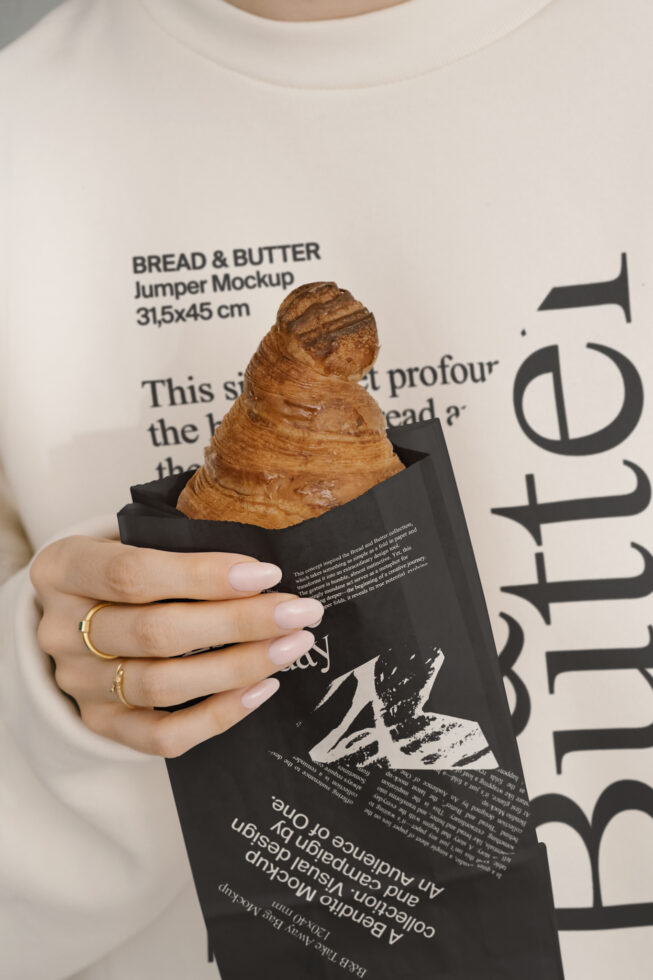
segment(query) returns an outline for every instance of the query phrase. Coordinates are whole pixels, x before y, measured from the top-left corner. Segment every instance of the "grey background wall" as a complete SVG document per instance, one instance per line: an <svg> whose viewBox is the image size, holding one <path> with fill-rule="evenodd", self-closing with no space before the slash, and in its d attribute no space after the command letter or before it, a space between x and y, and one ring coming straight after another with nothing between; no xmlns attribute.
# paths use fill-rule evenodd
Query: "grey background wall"
<svg viewBox="0 0 653 980"><path fill-rule="evenodd" d="M60 4L63 0L0 0L0 48L5 46L25 32L52 9Z"/></svg>

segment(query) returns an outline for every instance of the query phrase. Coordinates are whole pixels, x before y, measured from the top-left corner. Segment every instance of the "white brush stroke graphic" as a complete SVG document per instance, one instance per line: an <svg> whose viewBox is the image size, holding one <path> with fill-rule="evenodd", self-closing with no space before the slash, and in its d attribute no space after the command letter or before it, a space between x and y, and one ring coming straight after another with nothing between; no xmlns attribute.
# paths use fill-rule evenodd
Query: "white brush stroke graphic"
<svg viewBox="0 0 653 980"><path fill-rule="evenodd" d="M391 769L430 770L463 769L483 770L497 768L498 764L477 722L423 710L444 661L444 654L437 649L434 656L426 661L427 678L420 688L415 677L386 662L378 656L333 680L324 696L314 710L318 711L329 702L348 679L354 678L356 686L351 703L339 723L309 751L310 757L315 763L332 764L346 759L350 764L363 765L380 764ZM355 720L365 711L369 717L371 708L374 723L361 727Z"/></svg>

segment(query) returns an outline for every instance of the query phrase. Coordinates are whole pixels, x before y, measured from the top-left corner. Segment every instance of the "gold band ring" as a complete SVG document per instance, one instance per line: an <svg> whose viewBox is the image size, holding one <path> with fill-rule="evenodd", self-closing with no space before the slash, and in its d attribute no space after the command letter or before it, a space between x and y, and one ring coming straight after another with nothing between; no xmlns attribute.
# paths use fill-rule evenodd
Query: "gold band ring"
<svg viewBox="0 0 653 980"><path fill-rule="evenodd" d="M83 620L78 623L78 628L89 651L99 658L109 660L114 659L118 659L118 655L110 655L99 650L95 647L90 638L90 628L92 617L101 609L114 603L102 602L92 607L86 615Z"/></svg>
<svg viewBox="0 0 653 980"><path fill-rule="evenodd" d="M128 702L124 695L123 691L124 673L125 673L122 661L117 668L111 690L111 694L116 694L122 704L129 709L134 709L136 706Z"/></svg>

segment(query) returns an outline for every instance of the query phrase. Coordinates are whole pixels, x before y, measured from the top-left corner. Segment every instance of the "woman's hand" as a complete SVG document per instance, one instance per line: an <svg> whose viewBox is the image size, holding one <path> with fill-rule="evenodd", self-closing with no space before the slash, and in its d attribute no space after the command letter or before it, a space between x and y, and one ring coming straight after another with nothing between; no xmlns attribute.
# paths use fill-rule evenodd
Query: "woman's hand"
<svg viewBox="0 0 653 980"><path fill-rule="evenodd" d="M200 742L231 727L278 690L278 680L269 676L311 649L315 637L301 627L318 625L324 611L319 601L280 593L257 594L281 581L281 569L245 556L225 553L182 554L128 546L108 539L74 536L56 541L39 552L31 565L31 578L44 610L37 634L40 647L55 660L57 685L77 701L83 722L94 732L149 754L176 757ZM119 659L99 659L86 646L77 625L98 602L113 603L94 614L90 631L94 647ZM124 670L122 692L135 711L125 706L111 690L120 663ZM204 701L173 713L153 710L205 696ZM177 660L179 654L219 644L225 648ZM185 598L201 601L156 603L160 600Z"/></svg>

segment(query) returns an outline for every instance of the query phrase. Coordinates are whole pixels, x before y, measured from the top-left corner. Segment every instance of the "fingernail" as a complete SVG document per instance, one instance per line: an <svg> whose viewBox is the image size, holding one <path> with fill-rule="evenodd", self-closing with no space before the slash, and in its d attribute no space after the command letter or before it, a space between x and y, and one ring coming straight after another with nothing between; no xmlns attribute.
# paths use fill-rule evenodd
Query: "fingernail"
<svg viewBox="0 0 653 980"><path fill-rule="evenodd" d="M319 624L324 613L324 608L318 600L307 598L300 598L283 602L276 606L274 613L276 624L283 629L294 629L309 626L315 626Z"/></svg>
<svg viewBox="0 0 653 980"><path fill-rule="evenodd" d="M275 585L282 579L282 571L278 566L268 563L254 561L234 564L229 570L227 577L232 588L238 591L249 592L257 592Z"/></svg>
<svg viewBox="0 0 653 980"><path fill-rule="evenodd" d="M279 679L271 677L263 680L254 686L248 689L241 697L241 701L244 707L249 710L257 708L275 693L280 687Z"/></svg>
<svg viewBox="0 0 653 980"><path fill-rule="evenodd" d="M275 665L281 666L289 664L310 650L314 643L315 639L314 635L307 631L303 630L280 638L271 643L268 650L270 659Z"/></svg>

